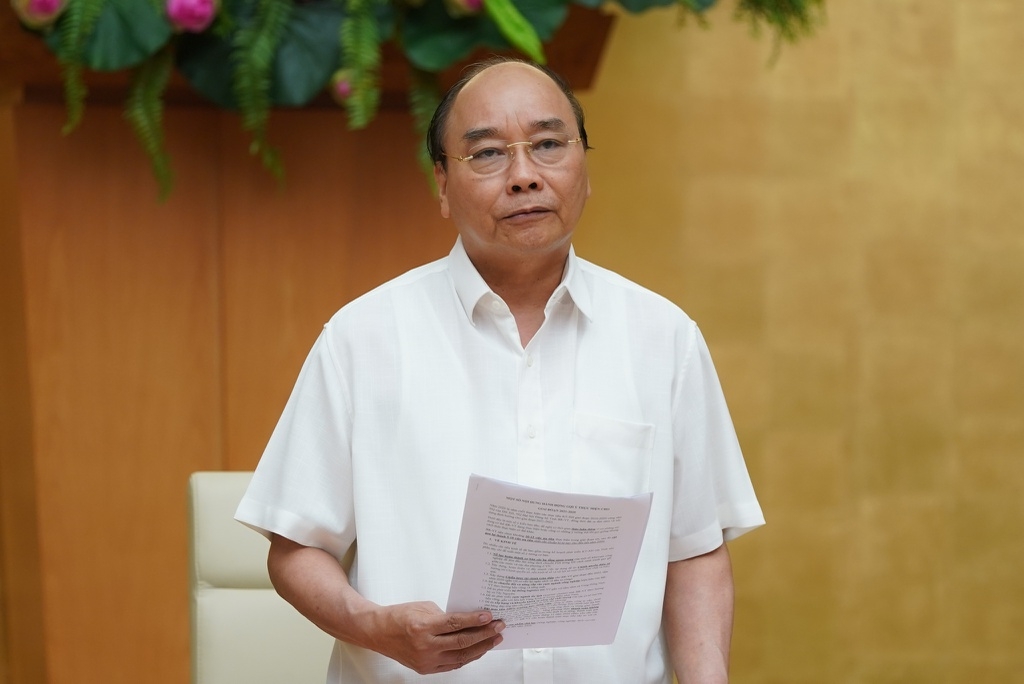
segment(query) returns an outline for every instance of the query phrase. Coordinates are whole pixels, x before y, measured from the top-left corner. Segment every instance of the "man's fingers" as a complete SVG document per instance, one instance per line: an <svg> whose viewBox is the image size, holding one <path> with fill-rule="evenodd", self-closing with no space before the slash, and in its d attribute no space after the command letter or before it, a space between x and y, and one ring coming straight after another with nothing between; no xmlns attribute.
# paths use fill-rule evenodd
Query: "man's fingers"
<svg viewBox="0 0 1024 684"><path fill-rule="evenodd" d="M490 612L481 614L449 614L448 626L469 625L437 636L437 642L443 653L447 665L454 669L481 657L502 641L500 633L505 627L504 622L491 619ZM481 620L487 621L481 624Z"/></svg>
<svg viewBox="0 0 1024 684"><path fill-rule="evenodd" d="M501 642L503 638L499 633L483 640L474 643L470 646L452 651L445 652L447 663L439 667L437 671L448 671L461 668L463 666L480 658ZM504 628L504 624L500 623L494 628L498 631Z"/></svg>
<svg viewBox="0 0 1024 684"><path fill-rule="evenodd" d="M493 619L492 614L486 611L480 612L456 613L449 613L445 615L446 625L447 629L444 629L437 634L458 632L467 629L476 628L491 623Z"/></svg>
<svg viewBox="0 0 1024 684"><path fill-rule="evenodd" d="M460 613L444 613L434 604L427 601L393 606L387 609L393 629L387 631L390 636L380 642L381 648L375 650L394 659L421 674L454 670L481 657L501 641L500 633L506 626L501 620L494 620L490 611L480 611Z"/></svg>

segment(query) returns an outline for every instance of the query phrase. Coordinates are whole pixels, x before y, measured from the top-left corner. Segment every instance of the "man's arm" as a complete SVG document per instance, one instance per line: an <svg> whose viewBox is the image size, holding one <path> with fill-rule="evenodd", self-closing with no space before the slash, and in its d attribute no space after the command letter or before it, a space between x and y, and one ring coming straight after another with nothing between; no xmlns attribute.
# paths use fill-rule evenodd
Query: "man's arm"
<svg viewBox="0 0 1024 684"><path fill-rule="evenodd" d="M350 585L346 573L333 556L320 549L303 546L278 535L273 535L268 560L269 577L279 594L319 628L338 639L382 654L422 674L450 671L479 658L501 641L502 622L494 620L489 612L445 613L431 601L382 606L365 599Z"/></svg>
<svg viewBox="0 0 1024 684"><path fill-rule="evenodd" d="M690 559L669 563L665 597L663 622L672 664L680 684L725 684L728 680L728 666L733 617L734 591L730 557L725 543L715 550Z"/></svg>

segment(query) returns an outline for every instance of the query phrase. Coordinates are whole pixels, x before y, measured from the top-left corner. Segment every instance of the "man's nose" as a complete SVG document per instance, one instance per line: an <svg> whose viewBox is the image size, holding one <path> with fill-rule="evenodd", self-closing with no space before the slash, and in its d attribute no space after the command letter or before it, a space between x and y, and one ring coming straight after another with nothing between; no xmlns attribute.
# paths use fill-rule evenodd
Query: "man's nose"
<svg viewBox="0 0 1024 684"><path fill-rule="evenodd" d="M535 190L541 187L542 180L538 171L538 167L533 159L528 145L522 144L516 148L509 147L511 155L508 179L509 189L515 193L521 192L527 189Z"/></svg>

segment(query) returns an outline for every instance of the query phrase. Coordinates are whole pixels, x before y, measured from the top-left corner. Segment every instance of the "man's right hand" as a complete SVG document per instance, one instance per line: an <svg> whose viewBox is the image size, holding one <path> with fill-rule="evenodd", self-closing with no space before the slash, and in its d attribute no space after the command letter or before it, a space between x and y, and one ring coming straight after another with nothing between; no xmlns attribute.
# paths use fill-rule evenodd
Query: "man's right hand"
<svg viewBox="0 0 1024 684"><path fill-rule="evenodd" d="M347 576L335 558L322 549L304 546L279 535L273 535L268 560L270 577L279 594L319 628L338 639L382 654L423 675L453 670L477 659L502 641L500 633L506 625L486 611L459 613L445 613L433 602L417 602L382 606L365 599L349 584Z"/></svg>
<svg viewBox="0 0 1024 684"><path fill-rule="evenodd" d="M433 602L414 602L380 608L378 615L374 619L376 635L370 648L424 675L453 670L479 658L502 641L501 632L505 625L499 620L494 620L489 612L445 613Z"/></svg>

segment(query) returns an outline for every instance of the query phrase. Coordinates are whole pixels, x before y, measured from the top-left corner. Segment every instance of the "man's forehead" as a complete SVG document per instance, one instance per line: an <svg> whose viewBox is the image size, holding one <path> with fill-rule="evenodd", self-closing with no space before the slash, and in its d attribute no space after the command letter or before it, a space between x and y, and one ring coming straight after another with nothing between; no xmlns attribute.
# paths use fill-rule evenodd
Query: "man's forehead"
<svg viewBox="0 0 1024 684"><path fill-rule="evenodd" d="M452 109L452 123L457 123L452 133L461 138L471 131L496 128L503 125L506 117L514 115L518 125L528 130L564 130L567 126L567 119L572 119L572 109L567 97L549 75L533 66L525 63L512 62L498 64L485 69L468 81L454 101Z"/></svg>

